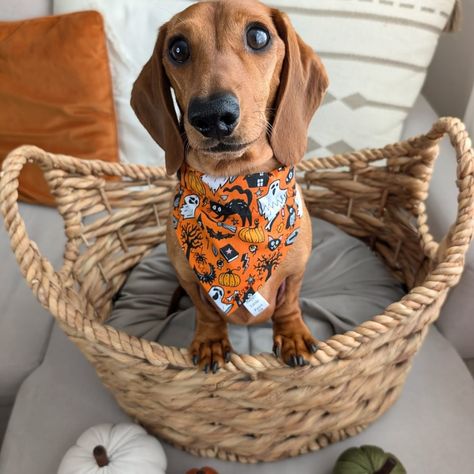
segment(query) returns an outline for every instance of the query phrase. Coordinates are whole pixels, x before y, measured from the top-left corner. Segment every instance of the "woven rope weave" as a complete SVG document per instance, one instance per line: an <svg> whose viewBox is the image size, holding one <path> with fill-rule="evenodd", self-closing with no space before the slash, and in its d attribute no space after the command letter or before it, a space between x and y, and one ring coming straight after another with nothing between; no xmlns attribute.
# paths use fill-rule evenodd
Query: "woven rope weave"
<svg viewBox="0 0 474 474"><path fill-rule="evenodd" d="M465 256L473 231L474 205L474 155L464 125L455 118L442 118L426 134L387 147L304 161L298 165L298 176L310 214L334 223L349 234L363 239L378 253L397 278L410 290L401 300L388 306L385 311L344 334L336 335L321 343L309 366L294 369L286 366L270 354L233 354L231 362L216 374L205 375L193 366L186 349L171 347L131 336L104 323L111 310L113 297L126 279L129 270L152 248L165 240L165 232L175 181L160 168L81 160L61 155L54 155L28 145L12 151L4 162L0 185L1 210L20 269L35 295L92 363L104 384L111 390L122 408L154 434L195 454L245 462L268 461L312 451L359 432L392 405L401 392L413 356L421 344L431 323L437 318L449 288L457 283L463 270ZM55 270L28 236L18 208L18 176L27 161L41 166L64 219L67 240L62 268ZM429 232L425 204L439 140L448 133L457 157L458 210L456 220L446 237L438 244Z"/></svg>

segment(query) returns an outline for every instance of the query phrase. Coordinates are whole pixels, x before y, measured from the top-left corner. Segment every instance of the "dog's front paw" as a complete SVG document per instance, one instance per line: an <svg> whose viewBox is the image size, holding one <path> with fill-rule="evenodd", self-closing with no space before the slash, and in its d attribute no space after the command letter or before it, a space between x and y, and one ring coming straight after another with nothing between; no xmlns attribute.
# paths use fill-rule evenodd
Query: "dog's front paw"
<svg viewBox="0 0 474 474"><path fill-rule="evenodd" d="M199 367L206 373L208 373L210 369L214 374L226 363L230 361L232 350L231 344L226 336L215 339L209 339L195 338L192 343L190 348L190 352L193 363L195 365L199 364Z"/></svg>
<svg viewBox="0 0 474 474"><path fill-rule="evenodd" d="M288 322L284 324L280 324L274 325L274 332L273 341L274 339L273 351L276 357L280 357L284 362L293 367L308 365L308 360L317 350L317 342L303 321L298 321Z"/></svg>

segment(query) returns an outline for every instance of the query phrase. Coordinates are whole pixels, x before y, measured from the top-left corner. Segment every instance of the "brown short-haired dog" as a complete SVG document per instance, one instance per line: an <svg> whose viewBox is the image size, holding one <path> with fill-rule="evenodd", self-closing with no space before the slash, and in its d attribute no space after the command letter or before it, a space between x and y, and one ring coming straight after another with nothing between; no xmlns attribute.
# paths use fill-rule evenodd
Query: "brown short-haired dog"
<svg viewBox="0 0 474 474"><path fill-rule="evenodd" d="M178 14L161 27L153 54L134 84L131 103L140 121L159 145L165 150L167 171L170 175L185 166L203 176L220 177L232 181L234 177L259 173L286 173L287 179L293 178L292 166L302 158L306 149L308 125L328 86L327 74L317 55L299 37L285 14L253 0L220 0L197 3ZM284 259L278 261L267 273L267 280L258 292L267 304L265 309L253 314L242 303L244 297L235 290L233 298L227 297L224 306L216 306L211 294L203 291L199 272L190 266L191 247L185 255L176 230L177 219L170 219L167 235L168 252L182 286L191 298L196 308L196 330L190 350L194 362L206 371L215 371L229 360L231 350L226 323L255 324L273 318L274 352L290 365L304 365L310 353L316 351L316 342L302 319L299 303L299 294L306 265L311 249L311 219L303 203L299 202L298 239L291 241ZM265 234L272 242L263 241L263 231L246 206L260 196L262 189L244 199L245 191L239 186L224 188L226 193L237 190L243 197L228 203L226 195L221 196L221 206L207 216L210 222L239 235L242 240L249 242L251 237L272 250L282 243L280 238ZM186 206L178 208L177 217L193 218L197 204L210 205L209 199L199 193L189 196ZM254 236L236 230L240 219L227 220L228 215L240 213L244 225L247 219L254 224ZM272 232L277 234L294 226L283 205L277 208L278 216L288 220ZM223 285L236 286L242 280L228 269L225 275L218 278ZM221 266L225 262L214 245L208 244ZM170 89L174 90L181 116L177 118ZM249 273L245 266L248 253L243 255L239 270ZM214 265L210 265L209 282L216 280ZM239 306L229 314L224 313L234 300ZM257 245L249 245L250 252L257 253ZM295 200L300 190L293 184ZM295 210L288 206L288 213L295 216ZM197 222L201 229L206 229L201 220ZM270 190L287 193L277 187ZM182 196L182 188L174 201ZM273 229L270 221L265 229Z"/></svg>

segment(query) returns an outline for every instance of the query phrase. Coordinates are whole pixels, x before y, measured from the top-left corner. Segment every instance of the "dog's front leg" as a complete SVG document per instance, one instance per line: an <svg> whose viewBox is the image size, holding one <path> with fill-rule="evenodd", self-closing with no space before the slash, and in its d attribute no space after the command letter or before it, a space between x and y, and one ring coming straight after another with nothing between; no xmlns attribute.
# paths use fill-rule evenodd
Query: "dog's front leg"
<svg viewBox="0 0 474 474"><path fill-rule="evenodd" d="M206 298L201 292L198 284L181 282L182 285L195 305L196 311L196 324L194 336L189 350L194 364L199 366L206 373L210 370L214 373L227 362L229 362L232 351L232 348L228 336L227 323L212 304Z"/></svg>
<svg viewBox="0 0 474 474"><path fill-rule="evenodd" d="M273 339L274 343L273 350L277 357L281 357L284 362L291 366L300 366L307 365L307 358L317 350L317 342L304 322L299 304L299 298L303 277L303 273L289 276L286 280L284 294L282 301L277 307L272 318L273 322Z"/></svg>

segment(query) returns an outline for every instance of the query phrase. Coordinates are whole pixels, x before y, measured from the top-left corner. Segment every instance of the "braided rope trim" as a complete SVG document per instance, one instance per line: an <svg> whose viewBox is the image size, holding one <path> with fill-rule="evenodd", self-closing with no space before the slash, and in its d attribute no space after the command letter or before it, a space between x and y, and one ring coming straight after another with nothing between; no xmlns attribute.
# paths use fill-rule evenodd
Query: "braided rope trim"
<svg viewBox="0 0 474 474"><path fill-rule="evenodd" d="M64 275L55 271L50 262L41 255L35 243L29 239L24 222L19 214L18 203L18 177L25 163L34 162L50 175L53 169L72 174L102 176L115 176L141 182L158 181L169 185L172 181L163 168L119 163L111 163L94 160L86 161L63 155L54 155L32 146L23 146L11 152L4 162L0 182L1 209L14 253L22 273L28 284L43 306L74 332L92 343L100 344L113 351L130 355L156 366L171 366L182 369L196 370L186 349L166 346L131 336L124 332L84 317L84 309L72 298L65 298ZM319 345L319 349L309 361L312 367L320 366L359 348L365 343L387 333L431 304L446 290L458 282L464 268L464 258L473 233L474 199L474 152L464 125L458 118L440 118L428 133L379 149L370 149L324 158L315 158L300 162L297 168L301 173L343 166L356 166L385 158L408 156L435 148L442 137L448 134L457 156L457 185L459 190L456 220L447 236L443 240L436 265L427 275L423 283L415 287L399 301L388 306L383 313L363 323L351 331L333 336ZM231 372L243 372L252 375L268 370L278 370L283 375L292 374L294 369L289 368L270 354L264 353L258 355L234 354L230 363L220 370ZM432 242L423 212L419 222L423 226L420 230L426 243Z"/></svg>

